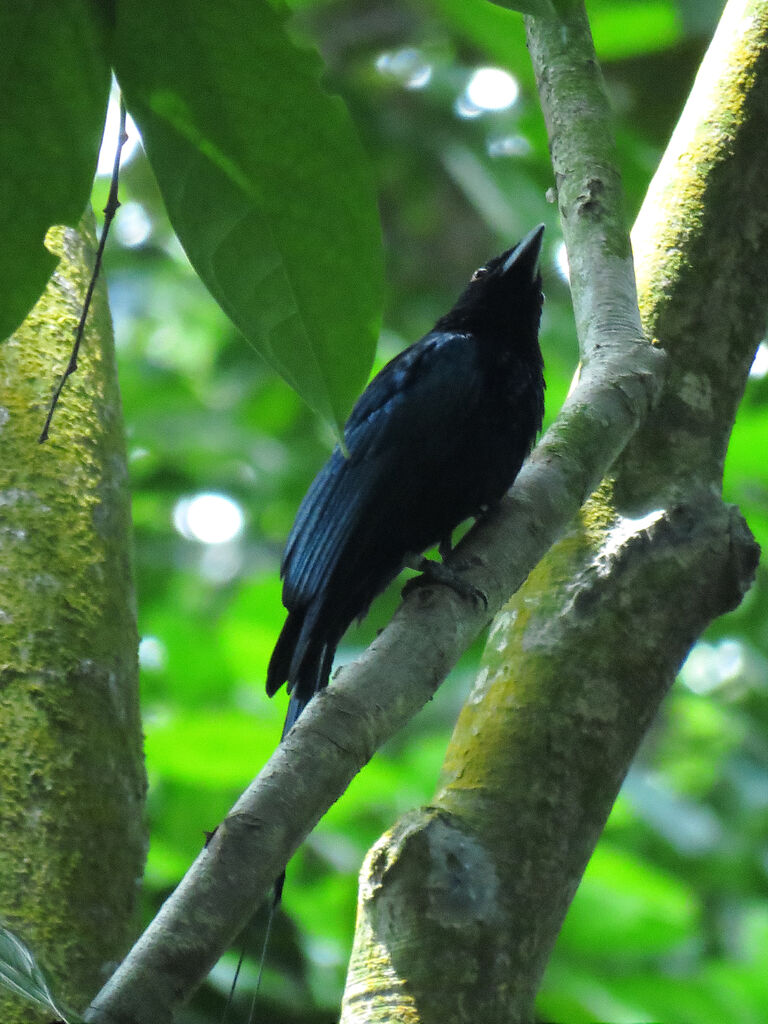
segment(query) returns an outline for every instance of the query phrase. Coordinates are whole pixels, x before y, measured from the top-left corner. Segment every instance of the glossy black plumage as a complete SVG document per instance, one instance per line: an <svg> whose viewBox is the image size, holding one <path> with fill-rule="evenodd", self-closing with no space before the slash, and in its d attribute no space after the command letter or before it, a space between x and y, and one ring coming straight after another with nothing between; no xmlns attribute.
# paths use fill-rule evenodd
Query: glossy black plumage
<svg viewBox="0 0 768 1024"><path fill-rule="evenodd" d="M356 404L345 427L346 459L338 445L305 496L289 536L282 563L283 601L289 613L269 665L266 690L270 696L286 681L292 696L285 728L289 729L313 694L327 684L336 647L351 621L364 617L373 598L386 588L408 559L439 542L448 542L455 526L497 502L512 484L541 427L543 412L543 362L538 342L542 294L537 264L544 226L537 227L517 245L478 270L454 306L425 337L389 362L369 385Z"/></svg>

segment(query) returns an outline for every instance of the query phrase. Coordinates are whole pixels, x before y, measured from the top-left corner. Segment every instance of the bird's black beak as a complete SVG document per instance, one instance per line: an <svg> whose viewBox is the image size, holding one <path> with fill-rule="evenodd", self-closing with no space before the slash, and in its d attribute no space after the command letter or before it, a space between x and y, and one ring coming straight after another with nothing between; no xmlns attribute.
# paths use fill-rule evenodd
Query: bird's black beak
<svg viewBox="0 0 768 1024"><path fill-rule="evenodd" d="M542 223L530 231L509 254L502 267L502 273L506 275L513 267L522 272L527 271L532 281L535 276L539 257L545 225Z"/></svg>

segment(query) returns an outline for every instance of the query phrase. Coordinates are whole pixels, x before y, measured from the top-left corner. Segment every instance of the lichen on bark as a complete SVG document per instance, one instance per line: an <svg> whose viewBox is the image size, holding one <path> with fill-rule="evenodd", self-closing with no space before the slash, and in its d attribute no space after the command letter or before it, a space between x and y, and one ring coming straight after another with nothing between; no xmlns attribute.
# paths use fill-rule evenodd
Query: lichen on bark
<svg viewBox="0 0 768 1024"><path fill-rule="evenodd" d="M57 997L75 1007L84 1006L125 951L130 935L145 847L142 813L145 786L138 704L137 638L130 553L130 514L125 454L111 324L104 285L97 287L76 373L68 380L46 444L37 443L53 386L66 364L95 254L91 216L79 230L52 228L47 243L61 260L45 292L18 331L0 347L0 663L0 920L26 942L51 974ZM0 1018L7 1024L38 1019L28 1005L0 991Z"/></svg>

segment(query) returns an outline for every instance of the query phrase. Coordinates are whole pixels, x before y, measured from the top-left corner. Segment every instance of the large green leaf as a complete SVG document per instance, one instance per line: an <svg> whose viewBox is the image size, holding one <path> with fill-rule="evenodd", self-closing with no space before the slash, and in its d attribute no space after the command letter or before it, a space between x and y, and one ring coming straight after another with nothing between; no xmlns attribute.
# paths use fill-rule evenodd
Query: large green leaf
<svg viewBox="0 0 768 1024"><path fill-rule="evenodd" d="M43 244L46 231L53 224L77 225L86 206L96 166L109 89L109 75L101 35L89 0L26 0L22 3L0 5L0 39L3 45L0 66L0 93L3 102L0 117L0 260L0 341L15 330L39 297L58 260Z"/></svg>
<svg viewBox="0 0 768 1024"><path fill-rule="evenodd" d="M185 250L207 287L243 334L312 406L338 428L368 376L378 331L383 276L380 230L370 170L343 101L322 89L319 55L291 40L284 16L264 0L159 0L153 3L125 0L119 4L114 49L114 66L132 113L139 126L172 222Z"/></svg>

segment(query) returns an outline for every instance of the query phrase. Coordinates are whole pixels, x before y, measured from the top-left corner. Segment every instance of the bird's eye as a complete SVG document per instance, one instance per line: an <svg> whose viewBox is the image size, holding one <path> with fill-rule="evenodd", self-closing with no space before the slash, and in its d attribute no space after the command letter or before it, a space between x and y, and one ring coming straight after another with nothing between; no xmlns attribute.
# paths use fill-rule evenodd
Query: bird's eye
<svg viewBox="0 0 768 1024"><path fill-rule="evenodd" d="M472 274L471 281L476 281L487 273L487 267L484 266L479 268Z"/></svg>

